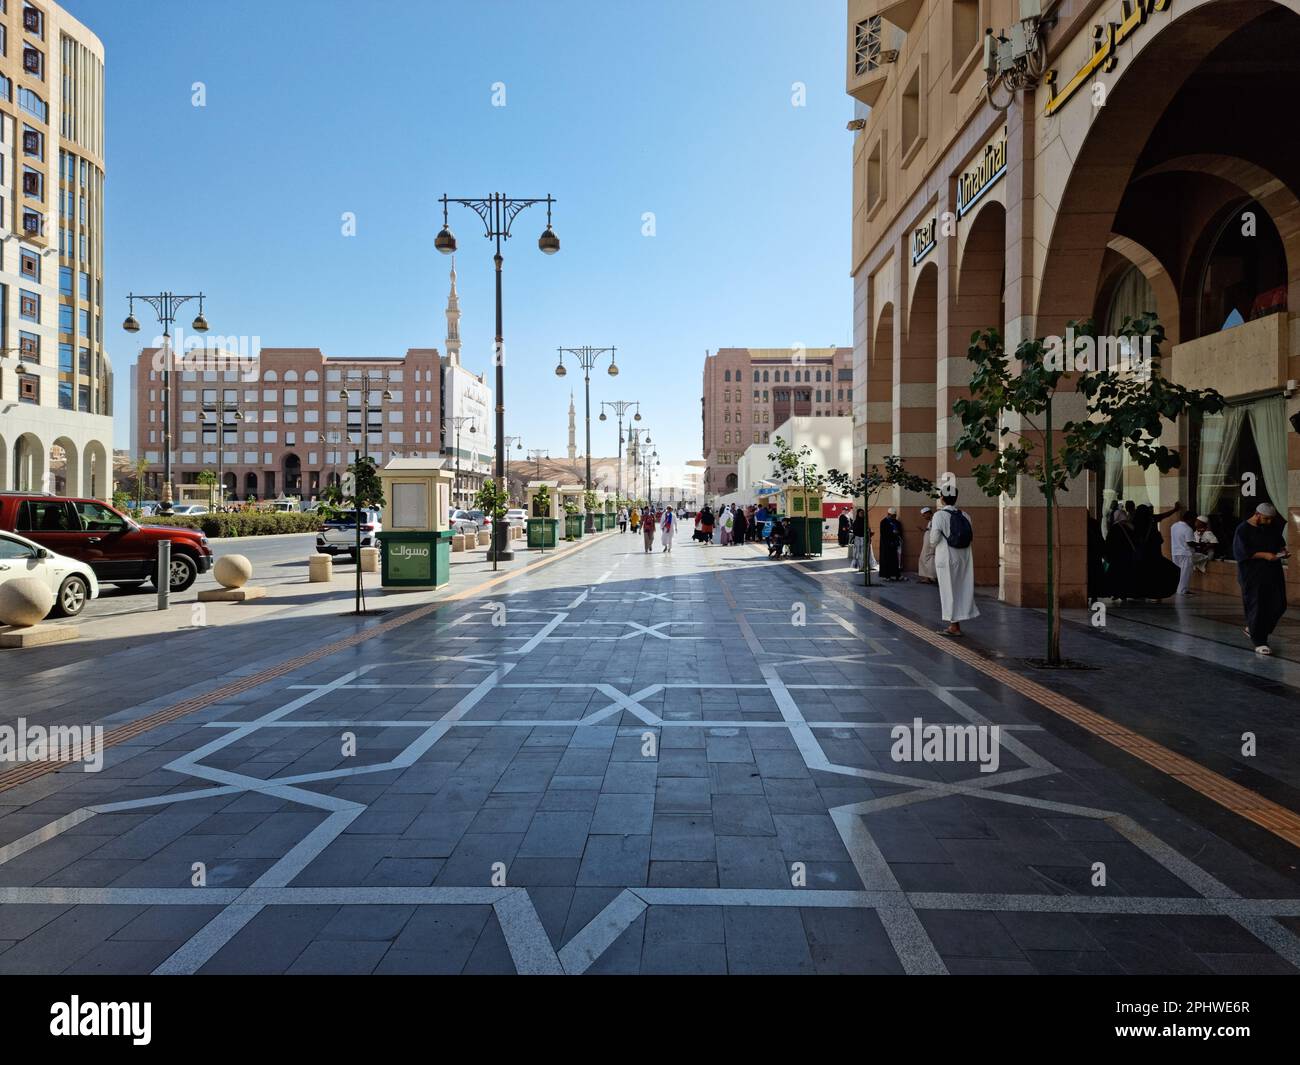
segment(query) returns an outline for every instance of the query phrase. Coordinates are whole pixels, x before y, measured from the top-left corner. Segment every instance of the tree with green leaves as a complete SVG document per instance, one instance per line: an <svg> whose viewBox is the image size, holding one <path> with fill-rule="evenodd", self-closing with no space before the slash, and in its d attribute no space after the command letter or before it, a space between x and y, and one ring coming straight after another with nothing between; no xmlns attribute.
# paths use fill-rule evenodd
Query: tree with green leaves
<svg viewBox="0 0 1300 1065"><path fill-rule="evenodd" d="M135 492L137 505L136 510L138 516L142 508L144 480L149 468L149 459L142 457L138 457L132 465L136 476Z"/></svg>
<svg viewBox="0 0 1300 1065"><path fill-rule="evenodd" d="M544 484L537 488L533 497L533 516L545 518L550 516L551 502L550 487Z"/></svg>
<svg viewBox="0 0 1300 1065"><path fill-rule="evenodd" d="M318 508L324 520L335 520L353 515L356 511L371 508L382 508L386 503L383 492L383 486L373 459L367 455L362 455L347 467L347 477L341 482L328 485L320 493Z"/></svg>
<svg viewBox="0 0 1300 1065"><path fill-rule="evenodd" d="M203 469L196 477L196 483L200 485L208 487L208 499L209 507L215 506L215 495L214 490L217 483L217 477L214 471L207 469Z"/></svg>
<svg viewBox="0 0 1300 1065"><path fill-rule="evenodd" d="M1083 470L1102 471L1107 447L1122 448L1143 470L1155 466L1162 474L1179 467L1179 452L1160 443L1165 423L1173 424L1184 414L1220 412L1225 401L1215 390L1190 389L1170 382L1160 374L1159 351L1166 334L1155 313L1148 312L1123 322L1118 335L1142 346L1147 353L1131 362L1138 372L1109 364L1078 368L1076 350L1063 352L1060 338L1026 339L1009 357L998 329L974 332L967 355L974 367L970 383L971 397L953 404L964 429L953 450L974 457L991 456L973 469L978 486L990 498L1014 497L1021 477L1034 482L1046 499L1047 665L1060 665L1059 551L1057 547L1057 498ZM1085 415L1055 427L1052 406L1063 379L1072 378L1085 405ZM1083 337L1088 350L1097 350L1095 325L1090 321L1069 323L1066 336L1074 343ZM1025 427L1016 431L1008 419L1015 419Z"/></svg>
<svg viewBox="0 0 1300 1065"><path fill-rule="evenodd" d="M834 469L827 471L826 481L837 493L847 498L864 500L864 515L869 515L871 510L879 505L880 497L886 489L895 489L925 495L934 495L933 481L905 469L901 456L888 454L884 459L884 467L873 463L857 476ZM870 548L873 532L868 521L864 521L865 538L862 563L866 575L864 583L871 586Z"/></svg>
<svg viewBox="0 0 1300 1065"><path fill-rule="evenodd" d="M491 518L494 533L497 524L503 521L509 506L509 498L505 489L498 489L493 479L489 478L484 481L474 496L474 506ZM494 572L498 567L497 553L495 549L497 541L494 534L491 552Z"/></svg>
<svg viewBox="0 0 1300 1065"><path fill-rule="evenodd" d="M779 435L772 439L777 450L769 453L768 457L775 465L775 475L785 484L795 484L806 490L823 488L825 481L825 477L811 460L812 450L807 444L801 445L797 451Z"/></svg>

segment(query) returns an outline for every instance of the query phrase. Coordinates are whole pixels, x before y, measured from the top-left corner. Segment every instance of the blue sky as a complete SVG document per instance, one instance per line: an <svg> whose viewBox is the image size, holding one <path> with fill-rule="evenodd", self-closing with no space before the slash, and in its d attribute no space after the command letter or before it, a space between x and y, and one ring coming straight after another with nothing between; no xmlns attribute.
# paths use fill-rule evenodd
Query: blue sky
<svg viewBox="0 0 1300 1065"><path fill-rule="evenodd" d="M851 342L849 260L852 102L843 92L844 0L653 3L390 0L381 4L294 0L63 0L105 42L107 88L106 325L116 372L116 446L129 442L127 372L138 345L118 329L127 291L205 291L213 334L257 336L265 346L318 346L331 355L396 355L413 346L443 346L448 260L433 250L441 195L554 196L561 253L543 257L535 243L546 219L537 206L520 214L504 254L507 432L562 455L570 386L581 392L580 376L554 377L557 346L618 346L621 375L593 378L593 399L638 399L668 475L699 453L701 373L706 348ZM492 253L477 217L463 207L454 213L465 364L487 369L493 333ZM593 423L593 453L615 452L613 422ZM341 235L343 212L356 213L356 236ZM206 85L206 107L190 103L194 82ZM792 106L793 83L806 85L806 106ZM642 236L643 213L654 212L656 235ZM493 106L493 84L505 85L505 107Z"/></svg>

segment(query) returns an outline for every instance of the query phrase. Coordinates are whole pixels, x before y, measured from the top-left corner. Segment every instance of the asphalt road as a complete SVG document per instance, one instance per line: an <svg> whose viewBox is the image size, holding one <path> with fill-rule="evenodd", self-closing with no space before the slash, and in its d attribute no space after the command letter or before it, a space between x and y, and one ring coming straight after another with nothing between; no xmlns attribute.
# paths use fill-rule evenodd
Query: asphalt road
<svg viewBox="0 0 1300 1065"><path fill-rule="evenodd" d="M315 532L288 535L211 540L214 557L230 554L243 554L253 563L255 580L259 584L273 584L305 576L308 556L314 551ZM103 617L126 612L154 609L156 604L156 591L150 582L136 589L106 584L101 585L99 598L88 603L80 618L85 619ZM193 586L185 592L172 597L173 602L194 601L202 589L219 587L210 572L200 575ZM350 571L352 564L347 555L335 556L335 568Z"/></svg>

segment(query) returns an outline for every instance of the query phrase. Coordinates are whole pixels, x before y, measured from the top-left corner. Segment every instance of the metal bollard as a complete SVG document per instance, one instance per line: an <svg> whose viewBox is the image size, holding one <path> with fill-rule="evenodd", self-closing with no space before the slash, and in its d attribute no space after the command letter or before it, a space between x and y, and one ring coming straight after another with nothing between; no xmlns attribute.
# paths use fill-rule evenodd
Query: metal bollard
<svg viewBox="0 0 1300 1065"><path fill-rule="evenodd" d="M170 585L170 565L171 543L165 539L158 542L158 564L156 581L157 593L157 610L161 611L169 609Z"/></svg>

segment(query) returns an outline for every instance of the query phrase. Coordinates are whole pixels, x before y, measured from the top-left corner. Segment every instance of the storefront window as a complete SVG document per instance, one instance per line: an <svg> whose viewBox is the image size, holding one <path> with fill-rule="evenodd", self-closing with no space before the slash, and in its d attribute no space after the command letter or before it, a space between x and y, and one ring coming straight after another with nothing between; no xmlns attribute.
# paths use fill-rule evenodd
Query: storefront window
<svg viewBox="0 0 1300 1065"><path fill-rule="evenodd" d="M1285 403L1281 394L1247 402L1230 404L1220 413L1192 419L1191 449L1195 507L1198 513L1209 515L1212 529L1222 542L1229 542L1237 524L1251 514L1260 503L1270 503L1282 513L1287 513L1287 468Z"/></svg>
<svg viewBox="0 0 1300 1065"><path fill-rule="evenodd" d="M1206 263L1199 306L1198 336L1208 335L1286 309L1286 258L1281 239L1270 217L1258 203L1249 201L1232 209L1222 224Z"/></svg>

